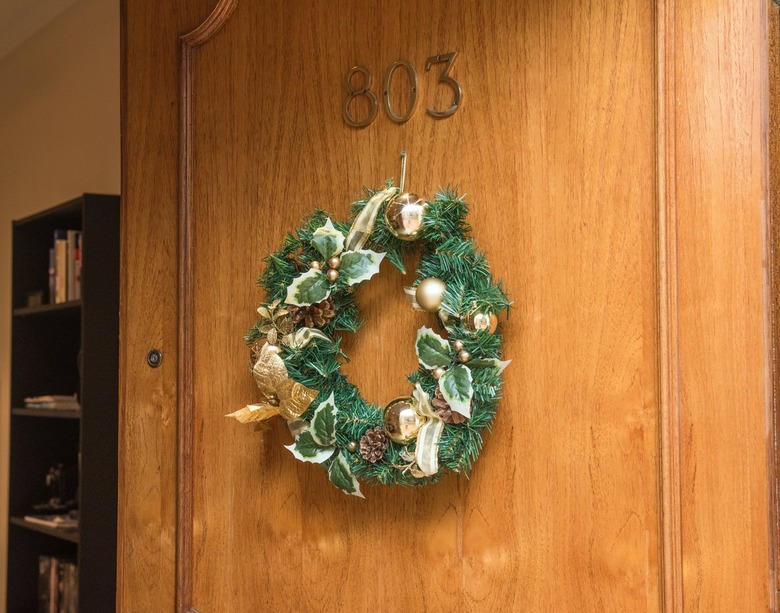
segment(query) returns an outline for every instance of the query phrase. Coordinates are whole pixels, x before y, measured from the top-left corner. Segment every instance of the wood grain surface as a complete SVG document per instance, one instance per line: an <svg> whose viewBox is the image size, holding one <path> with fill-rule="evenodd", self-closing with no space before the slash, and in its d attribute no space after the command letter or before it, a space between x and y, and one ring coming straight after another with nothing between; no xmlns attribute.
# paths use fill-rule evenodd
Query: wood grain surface
<svg viewBox="0 0 780 613"><path fill-rule="evenodd" d="M329 3L267 2L262 9L244 2L216 36L192 53L192 145L194 440L193 606L208 611L230 601L234 610L248 610L262 593L268 608L367 609L379 601L393 611L512 608L653 609L658 599L655 265L653 78L653 11L638 7L514 4L495 2L456 6L448 3L354 3L348 11L333 11ZM242 338L261 295L253 285L263 255L280 244L284 233L317 205L344 219L362 185L375 186L398 173L398 152L410 152L409 188L431 196L439 185L455 184L470 196L474 234L517 304L506 326L506 356L514 358L498 422L470 479L450 477L438 486L417 491L367 487L365 502L342 496L314 467L298 464L282 447L290 437L281 423L264 436L224 420L224 412L255 397ZM379 82L386 67L400 57L421 68L427 56L458 49L461 55L453 71L465 88L463 110L438 122L419 111L406 125L396 126L383 113L365 130L353 130L342 122L343 74L355 63L370 66ZM359 336L345 339L350 375L370 400L384 403L408 390L404 375L415 368L414 330L432 322L404 305L402 276L385 266L384 275L361 290L359 297L367 323ZM437 75L420 70L420 104L429 103ZM280 572L307 580L285 581Z"/></svg>
<svg viewBox="0 0 780 613"><path fill-rule="evenodd" d="M766 3L676 1L676 30L679 34L675 62L677 108L675 133L677 198L679 341L682 467L682 531L684 608L689 611L764 611L775 598L769 582L769 513L767 461L771 444L769 427L771 416L767 265L767 99L766 44Z"/></svg>
<svg viewBox="0 0 780 613"><path fill-rule="evenodd" d="M277 611L287 610L478 611L753 611L769 608L768 369L765 275L765 161L761 120L765 115L765 51L752 40L765 32L765 9L733 1L710 7L702 0L595 2L361 2L239 1L233 15L181 52L179 38L229 2L200 1L167 5L142 1L124 4L124 178L120 553L120 610ZM257 397L242 338L263 295L253 284L266 254L316 206L344 219L360 189L397 176L400 150L410 154L408 189L431 197L439 185L454 185L468 194L475 237L516 303L504 327L509 368L499 417L470 478L452 475L424 490L365 487L365 502L339 493L317 467L299 463L282 447L291 440L282 422L260 434L223 416ZM352 360L344 369L371 402L383 403L407 391L406 374L415 368L414 333L431 320L410 310L401 293L404 277L384 263L382 273L359 291L365 327L342 343ZM387 66L399 58L413 63L420 77L417 113L404 125L393 124L382 109L368 129L349 128L341 118L344 74L357 63L372 69L377 95ZM423 65L427 56L460 50L452 73L464 86L464 106L449 119L434 120L423 109L448 106L449 93ZM155 345L165 352L162 368L148 369L144 355ZM396 109L403 106L403 77L397 76Z"/></svg>
<svg viewBox="0 0 780 613"><path fill-rule="evenodd" d="M178 283L179 91L179 36L205 19L208 8L197 14L193 3L142 6L122 2L122 206L121 233L119 470L117 610L127 611L174 611L176 599L177 493L177 409L179 300ZM158 369L150 369L145 357L152 348L161 349L164 358Z"/></svg>
<svg viewBox="0 0 780 613"><path fill-rule="evenodd" d="M769 91L768 126L769 152L769 200L771 256L770 263L770 281L772 296L771 312L773 339L772 414L772 426L773 442L780 440L780 417L778 413L778 407L780 387L780 323L780 8L771 0L767 0L768 47L768 87ZM772 566L773 591L777 593L780 589L777 567L780 562L780 488L780 451L775 444L770 457L769 469L770 473L770 494L772 550L773 555Z"/></svg>

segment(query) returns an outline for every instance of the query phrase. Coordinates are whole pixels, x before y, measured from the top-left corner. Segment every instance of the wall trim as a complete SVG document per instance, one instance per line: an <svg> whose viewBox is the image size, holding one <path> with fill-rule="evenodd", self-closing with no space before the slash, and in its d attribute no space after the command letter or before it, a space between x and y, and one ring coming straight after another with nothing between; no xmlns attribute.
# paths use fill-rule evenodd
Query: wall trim
<svg viewBox="0 0 780 613"><path fill-rule="evenodd" d="M675 613L683 611L682 512L681 490L682 476L680 377L677 246L676 126L675 49L676 43L675 20L675 0L667 0L656 3L656 25L657 99L656 110L657 132L657 231L659 362L659 428L660 470L659 489L660 507L659 518L661 571L659 575L660 597L662 610Z"/></svg>

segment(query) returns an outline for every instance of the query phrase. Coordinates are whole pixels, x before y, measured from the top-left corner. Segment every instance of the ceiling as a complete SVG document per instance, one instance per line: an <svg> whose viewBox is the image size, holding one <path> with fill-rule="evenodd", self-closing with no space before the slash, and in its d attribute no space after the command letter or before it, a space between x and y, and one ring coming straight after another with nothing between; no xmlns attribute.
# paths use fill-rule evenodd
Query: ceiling
<svg viewBox="0 0 780 613"><path fill-rule="evenodd" d="M9 54L21 44L76 2L78 0L0 0L0 61Z"/></svg>

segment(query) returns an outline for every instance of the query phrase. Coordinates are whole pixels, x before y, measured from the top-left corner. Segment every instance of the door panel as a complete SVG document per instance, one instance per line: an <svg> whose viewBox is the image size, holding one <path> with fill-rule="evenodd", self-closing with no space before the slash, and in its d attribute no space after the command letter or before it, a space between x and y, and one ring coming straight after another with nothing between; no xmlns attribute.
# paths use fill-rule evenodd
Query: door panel
<svg viewBox="0 0 780 613"><path fill-rule="evenodd" d="M656 346L652 331L655 314L652 35L652 11L634 6L588 10L563 2L545 9L494 2L462 7L443 3L353 3L348 10L333 11L331 3L242 3L212 40L192 52L192 183L193 329L194 400L193 603L208 611L229 599L235 610L250 610L264 584L270 608L297 601L302 609L368 608L377 601L396 611L423 602L434 610L451 610L464 602L478 609L514 602L521 610L541 601L559 610L577 602L592 610L622 603L635 610L657 606ZM253 284L264 254L280 246L283 235L318 205L343 219L362 185L375 186L398 173L398 153L404 148L410 154L409 188L430 196L438 186L454 182L471 200L474 234L517 305L506 326L506 355L513 358L499 420L470 479L452 476L425 490L366 488L367 502L345 497L315 468L297 463L282 447L290 438L282 422L263 435L225 420L224 413L256 396L242 339L261 295ZM358 336L345 339L350 374L369 398L383 404L407 390L405 375L416 367L413 343L416 328L433 322L404 305L402 276L385 263L382 275L358 294L367 324ZM421 81L419 111L400 127L381 112L369 127L358 131L342 121L343 75L352 64L367 64L379 80L386 66L403 57L421 70L428 56L453 50L461 52L453 71L465 89L464 107L449 119L437 121L423 113L434 79ZM583 24L575 32L546 25L563 22ZM561 591L544 578L553 575L571 588ZM625 132L638 129L637 138L625 140Z"/></svg>
<svg viewBox="0 0 780 613"><path fill-rule="evenodd" d="M689 0L650 6L642 2L361 2L242 1L223 0L214 8L204 0L165 14L153 2L125 5L125 216L123 230L122 510L120 516L120 601L125 611L195 607L198 611L307 610L661 610L711 610L715 596L723 603L768 604L768 506L763 424L768 404L760 366L768 361L763 339L760 220L754 213L741 225L724 210L702 205L718 167L704 146L728 147L721 139L693 139L686 126L711 134L695 103L706 94L686 81L688 64L711 62L708 34L737 23L745 33L761 31L761 13L725 9L710 20L686 21L704 6ZM469 198L474 235L516 304L504 324L506 358L512 358L496 423L469 478L453 475L425 489L365 487L366 501L342 495L318 468L297 462L282 446L292 440L283 422L260 434L223 416L257 397L242 338L263 295L254 284L264 257L317 206L343 219L363 186L374 187L397 175L400 150L409 152L408 189L431 197L439 186L454 185ZM407 391L406 374L415 368L414 335L432 320L409 309L401 290L405 278L387 263L357 297L366 325L342 344L352 360L344 369L369 400L381 404ZM417 111L405 125L392 123L382 108L368 128L354 129L343 121L344 75L356 63L370 67L379 101L385 71L396 59L408 59L420 75ZM733 100L744 114L718 109L740 151L752 151L760 134L760 111L746 102L762 92L759 71L719 86L741 91ZM436 82L441 65L423 71L427 56L459 50L452 73L464 87L463 107L447 119L435 120L424 108L448 106L450 91ZM731 266L698 264L719 259L727 233L730 253L751 244L732 265L750 270L723 309L709 309L700 283L707 277L722 294L734 279ZM762 177L728 175L723 197L761 194ZM739 302L758 301L731 339L703 322L740 322ZM720 387L729 367L749 366L745 394ZM718 571L714 553L721 544L750 581ZM714 479L720 469L740 480L741 496L724 497ZM702 421L712 408L744 438L738 440ZM153 372L142 363L152 345L164 348L165 364ZM400 70L393 84L395 108L403 108L407 91ZM717 364L698 359L696 348L707 337ZM744 531L711 513L725 503ZM675 27L699 32L699 42L686 48ZM752 52L737 45L727 60L735 67ZM717 437L719 453L708 452L700 431ZM153 201L145 171L154 169L159 188ZM703 229L725 222L724 234L709 234ZM144 308L156 291L163 308ZM758 169L762 154L743 163Z"/></svg>

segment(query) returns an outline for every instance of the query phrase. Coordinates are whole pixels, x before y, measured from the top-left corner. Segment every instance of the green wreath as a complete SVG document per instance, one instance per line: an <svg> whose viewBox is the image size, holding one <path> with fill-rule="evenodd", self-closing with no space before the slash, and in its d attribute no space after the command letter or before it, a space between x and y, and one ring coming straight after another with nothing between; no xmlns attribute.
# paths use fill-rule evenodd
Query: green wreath
<svg viewBox="0 0 780 613"><path fill-rule="evenodd" d="M285 418L296 441L287 447L298 460L322 465L337 488L362 498L359 481L387 484L422 485L438 481L447 470L467 474L482 448L484 430L492 425L501 395L502 373L509 361L501 361L501 341L497 316L511 305L501 285L492 278L486 257L476 249L466 219L469 205L449 188L427 203L416 195L404 193L389 180L384 190L365 190L365 197L353 204L350 223L333 222L327 213L317 209L296 232L287 235L280 250L265 257L266 269L257 282L269 297L258 309L259 319L245 337L252 350L251 369L263 399L229 415L244 423L261 423L277 414ZM440 333L428 327L419 328L415 342L420 367L408 377L413 389L409 396L393 400L382 408L368 403L341 372L341 361L349 358L341 351L338 332L356 332L361 325L353 291L378 272L383 257L404 273L404 254L416 248L420 243L422 252L415 282L404 289L413 308L435 313Z"/></svg>

